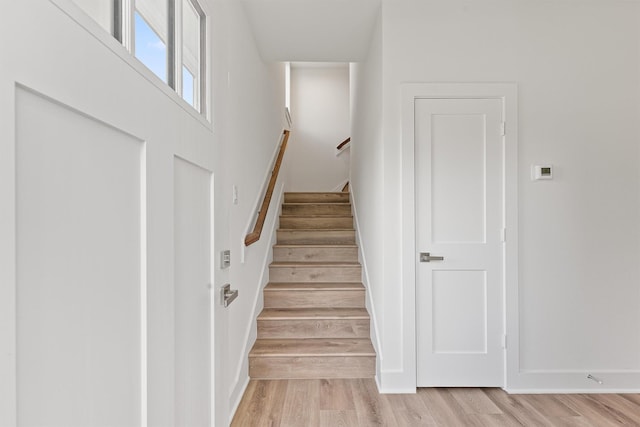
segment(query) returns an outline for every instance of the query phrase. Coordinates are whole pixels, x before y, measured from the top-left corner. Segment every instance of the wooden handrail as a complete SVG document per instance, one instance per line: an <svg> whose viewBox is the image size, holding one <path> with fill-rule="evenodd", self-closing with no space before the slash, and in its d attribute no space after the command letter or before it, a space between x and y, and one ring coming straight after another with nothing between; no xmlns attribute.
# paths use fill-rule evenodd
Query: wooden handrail
<svg viewBox="0 0 640 427"><path fill-rule="evenodd" d="M248 246L258 241L260 238L273 193L288 140L290 131L288 130L284 130L282 143L278 154L264 198L260 208L256 223L252 232L245 236L245 246Z"/></svg>
<svg viewBox="0 0 640 427"><path fill-rule="evenodd" d="M344 146L350 142L350 137L349 137L346 139L337 146L336 149L339 150L343 148Z"/></svg>

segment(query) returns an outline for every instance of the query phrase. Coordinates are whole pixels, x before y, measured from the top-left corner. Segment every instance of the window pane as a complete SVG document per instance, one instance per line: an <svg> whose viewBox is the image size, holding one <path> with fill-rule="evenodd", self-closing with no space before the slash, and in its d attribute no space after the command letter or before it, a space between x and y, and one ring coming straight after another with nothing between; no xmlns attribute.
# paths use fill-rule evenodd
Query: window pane
<svg viewBox="0 0 640 427"><path fill-rule="evenodd" d="M182 0L182 45L183 86L183 98L197 109L199 104L200 70L200 15L193 5L190 0Z"/></svg>
<svg viewBox="0 0 640 427"><path fill-rule="evenodd" d="M112 25L114 17L113 14L113 1L97 0L74 0L74 3L82 9L86 13L97 22L108 32L112 35Z"/></svg>
<svg viewBox="0 0 640 427"><path fill-rule="evenodd" d="M169 8L167 0L135 0L135 11L140 14L151 28L152 28L164 43L167 44L168 36L168 12Z"/></svg>
<svg viewBox="0 0 640 427"><path fill-rule="evenodd" d="M194 106L195 95L194 92L194 84L195 80L193 75L189 71L186 67L183 66L183 71L182 75L183 81L182 85L183 93L183 99L191 105Z"/></svg>
<svg viewBox="0 0 640 427"><path fill-rule="evenodd" d="M137 10L135 13L135 56L152 71L165 82L167 82L167 52L166 43L152 28Z"/></svg>

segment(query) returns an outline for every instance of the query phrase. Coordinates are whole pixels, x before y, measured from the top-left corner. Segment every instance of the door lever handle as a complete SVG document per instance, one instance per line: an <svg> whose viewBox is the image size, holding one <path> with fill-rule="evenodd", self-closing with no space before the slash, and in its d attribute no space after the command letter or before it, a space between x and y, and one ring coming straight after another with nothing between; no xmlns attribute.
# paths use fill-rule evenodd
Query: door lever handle
<svg viewBox="0 0 640 427"><path fill-rule="evenodd" d="M238 290L231 290L231 284L227 284L222 287L220 291L221 295L221 300L223 307L227 307L237 298L238 294Z"/></svg>
<svg viewBox="0 0 640 427"><path fill-rule="evenodd" d="M431 256L429 252L421 252L420 255L420 262L442 261L444 260L444 256Z"/></svg>

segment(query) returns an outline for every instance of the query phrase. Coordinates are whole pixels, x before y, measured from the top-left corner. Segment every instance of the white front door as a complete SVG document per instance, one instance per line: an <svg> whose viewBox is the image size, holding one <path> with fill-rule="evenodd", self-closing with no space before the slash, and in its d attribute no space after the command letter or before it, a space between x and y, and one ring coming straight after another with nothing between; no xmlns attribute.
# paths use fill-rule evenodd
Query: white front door
<svg viewBox="0 0 640 427"><path fill-rule="evenodd" d="M503 274L504 193L503 154L503 107L501 99L424 99L415 99L415 133L417 265L416 301L417 331L417 383L419 387L438 386L504 386L504 353L502 338L504 333Z"/></svg>

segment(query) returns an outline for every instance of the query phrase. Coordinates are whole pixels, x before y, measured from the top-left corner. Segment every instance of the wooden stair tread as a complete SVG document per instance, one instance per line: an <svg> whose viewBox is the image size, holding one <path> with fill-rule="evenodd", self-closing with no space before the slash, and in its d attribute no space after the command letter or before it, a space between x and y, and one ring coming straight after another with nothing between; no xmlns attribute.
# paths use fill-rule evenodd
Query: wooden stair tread
<svg viewBox="0 0 640 427"><path fill-rule="evenodd" d="M264 289L266 291L278 292L283 291L287 292L292 291L325 291L329 290L334 291L365 291L364 285L360 282L346 282L342 283L328 282L327 283L317 282L281 283L270 282Z"/></svg>
<svg viewBox="0 0 640 427"><path fill-rule="evenodd" d="M369 314L365 308L335 308L265 308L258 317L258 320L292 320L290 319L303 320L332 319L369 319Z"/></svg>
<svg viewBox="0 0 640 427"><path fill-rule="evenodd" d="M285 195L339 195L343 194L342 192L332 191L326 192L328 191L302 191L300 192L285 192Z"/></svg>
<svg viewBox="0 0 640 427"><path fill-rule="evenodd" d="M278 262L320 262L343 262L345 261L358 262L358 248L355 244L329 242L325 245L311 244L299 244L299 242L294 242L297 244L281 244L273 246L273 261Z"/></svg>
<svg viewBox="0 0 640 427"><path fill-rule="evenodd" d="M263 290L264 302L263 309L295 309L299 310L312 309L327 309L334 308L338 309L351 308L361 309L365 307L365 288L361 282L346 280L340 280L333 282L320 279L316 281L309 281L304 277L299 277L290 282L270 282ZM349 314L348 311L341 314Z"/></svg>
<svg viewBox="0 0 640 427"><path fill-rule="evenodd" d="M248 357L303 357L326 356L354 356L375 357L375 352L370 339L349 339L257 339Z"/></svg>
<svg viewBox="0 0 640 427"><path fill-rule="evenodd" d="M302 218L306 219L313 218L320 218L324 219L337 218L353 218L353 215L349 214L329 214L325 215L319 214L304 215L298 214L283 214L279 216L281 217L279 218Z"/></svg>
<svg viewBox="0 0 640 427"><path fill-rule="evenodd" d="M358 262L353 262L331 261L326 262L324 261L275 261L270 264L271 267L311 267L315 268L320 267L359 267L362 265Z"/></svg>
<svg viewBox="0 0 640 427"><path fill-rule="evenodd" d="M338 205L342 206L352 204L348 201L310 201L308 202L285 202L284 201L283 206L296 206L323 205L323 206L330 205Z"/></svg>
<svg viewBox="0 0 640 427"><path fill-rule="evenodd" d="M281 230L348 230L353 229L354 225L353 217L349 215L335 215L319 216L281 215L279 226Z"/></svg>
<svg viewBox="0 0 640 427"><path fill-rule="evenodd" d="M353 228L334 228L330 229L298 228L278 228L277 231L283 231L300 233L304 233L311 232L315 233L338 232L346 232L344 231L352 232L356 230Z"/></svg>
<svg viewBox="0 0 640 427"><path fill-rule="evenodd" d="M277 230L277 243L280 244L327 244L334 245L347 244L352 245L356 243L355 229L351 228L335 229L283 229L281 228Z"/></svg>
<svg viewBox="0 0 640 427"><path fill-rule="evenodd" d="M283 214L279 216L282 219L298 219L303 220L312 219L321 219L325 220L330 219L353 219L353 216L350 214L325 214L327 215L321 214L305 215L297 214Z"/></svg>
<svg viewBox="0 0 640 427"><path fill-rule="evenodd" d="M283 203L281 214L284 215L340 215L352 215L352 208L351 203L345 202L303 202L301 203Z"/></svg>
<svg viewBox="0 0 640 427"><path fill-rule="evenodd" d="M358 246L354 244L276 244L272 247L277 248L290 248L294 249L303 248L317 248L321 249L340 248L357 248Z"/></svg>
<svg viewBox="0 0 640 427"><path fill-rule="evenodd" d="M310 198L314 200L325 198L334 200L343 201L346 203L350 203L350 199L348 195L343 192L284 192L285 200L296 199L301 199Z"/></svg>

